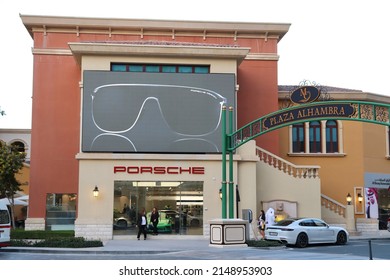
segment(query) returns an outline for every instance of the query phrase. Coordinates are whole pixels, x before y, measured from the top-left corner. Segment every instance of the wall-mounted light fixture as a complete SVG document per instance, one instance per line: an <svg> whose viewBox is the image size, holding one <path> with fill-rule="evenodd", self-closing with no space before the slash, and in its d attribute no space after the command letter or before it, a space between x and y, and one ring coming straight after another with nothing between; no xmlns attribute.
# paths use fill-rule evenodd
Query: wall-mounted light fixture
<svg viewBox="0 0 390 280"><path fill-rule="evenodd" d="M361 203L362 203L363 199L363 195L362 197L361 193L359 193L357 194L358 202Z"/></svg>
<svg viewBox="0 0 390 280"><path fill-rule="evenodd" d="M222 201L222 189L220 187L219 192L219 197Z"/></svg>
<svg viewBox="0 0 390 280"><path fill-rule="evenodd" d="M99 195L99 190L97 186L95 186L95 188L93 190L93 195L94 197L98 197Z"/></svg>
<svg viewBox="0 0 390 280"><path fill-rule="evenodd" d="M351 205L352 198L349 192L346 197L346 198L348 205Z"/></svg>
<svg viewBox="0 0 390 280"><path fill-rule="evenodd" d="M355 214L364 214L365 212L365 207L364 203L362 203L364 200L364 187L361 187L358 186L354 187L354 202Z"/></svg>

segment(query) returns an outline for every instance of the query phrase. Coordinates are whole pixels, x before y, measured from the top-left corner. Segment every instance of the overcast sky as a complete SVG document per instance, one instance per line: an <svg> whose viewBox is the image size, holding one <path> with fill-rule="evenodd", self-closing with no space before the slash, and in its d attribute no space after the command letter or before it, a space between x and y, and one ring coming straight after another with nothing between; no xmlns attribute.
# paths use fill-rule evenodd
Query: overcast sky
<svg viewBox="0 0 390 280"><path fill-rule="evenodd" d="M6 116L0 116L0 128L31 128L32 64L31 48L34 43L23 25L19 14L30 15L38 15L129 18L245 22L274 22L291 24L290 30L278 44L279 57L278 72L279 85L298 84L305 80L323 85L361 90L378 94L390 96L389 78L390 56L390 40L389 36L390 18L385 0L372 0L368 1L354 0L267 0L198 0L194 1L176 0L113 0L107 1L75 0L59 1L37 0L14 0L2 5L0 12L1 34L0 52L2 56L2 89L0 93L0 108L6 112Z"/></svg>

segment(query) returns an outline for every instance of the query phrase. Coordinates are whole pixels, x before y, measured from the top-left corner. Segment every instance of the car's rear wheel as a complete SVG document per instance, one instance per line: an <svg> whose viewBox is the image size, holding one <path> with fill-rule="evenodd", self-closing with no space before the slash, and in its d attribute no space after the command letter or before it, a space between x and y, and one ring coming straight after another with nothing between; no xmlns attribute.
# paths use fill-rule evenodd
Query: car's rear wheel
<svg viewBox="0 0 390 280"><path fill-rule="evenodd" d="M340 231L337 236L336 244L341 245L343 245L347 243L347 236L346 232L342 231Z"/></svg>
<svg viewBox="0 0 390 280"><path fill-rule="evenodd" d="M308 237L305 233L301 233L297 236L296 245L297 247L302 248L306 247L308 244Z"/></svg>

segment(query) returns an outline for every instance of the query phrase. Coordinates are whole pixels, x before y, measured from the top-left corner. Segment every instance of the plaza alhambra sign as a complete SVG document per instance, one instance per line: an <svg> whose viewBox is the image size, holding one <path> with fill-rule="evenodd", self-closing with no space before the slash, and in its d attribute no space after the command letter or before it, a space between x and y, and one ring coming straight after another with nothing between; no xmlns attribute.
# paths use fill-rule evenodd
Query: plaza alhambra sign
<svg viewBox="0 0 390 280"><path fill-rule="evenodd" d="M349 103L340 102L335 104L334 103L318 104L312 102L317 101L321 94L321 90L314 86L301 86L290 93L290 99L293 104L312 104L306 107L289 108L287 111L280 111L265 117L262 122L263 129L267 130L276 126L290 124L290 123L302 120L308 120L322 118L351 118L355 113L355 109L353 105Z"/></svg>
<svg viewBox="0 0 390 280"><path fill-rule="evenodd" d="M302 120L307 120L321 118L350 118L355 114L355 109L352 104L342 103L336 104L328 104L314 105L303 108L291 109L287 112L278 113L270 116L263 119L263 128L268 130L274 127L282 124L286 124L297 121Z"/></svg>

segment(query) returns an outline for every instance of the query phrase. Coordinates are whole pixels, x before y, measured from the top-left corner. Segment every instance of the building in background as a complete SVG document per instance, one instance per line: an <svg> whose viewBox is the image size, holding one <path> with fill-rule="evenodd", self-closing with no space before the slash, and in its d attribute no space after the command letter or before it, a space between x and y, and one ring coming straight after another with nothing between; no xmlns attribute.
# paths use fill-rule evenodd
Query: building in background
<svg viewBox="0 0 390 280"><path fill-rule="evenodd" d="M340 221L340 212L344 217L344 208L338 204L345 204L347 195L351 195L351 203L354 209L357 231L386 229L387 220L390 216L390 141L389 126L378 125L366 122L325 120L303 123L290 126L279 130L280 144L280 154L285 160L298 165L320 165L321 185L322 217L332 223ZM344 100L390 104L390 97L356 90L330 87L324 87L328 100ZM297 86L279 86L279 93L280 106L283 107L291 90ZM367 119L375 113L367 106ZM383 111L383 117L388 119L389 113ZM368 212L370 208L375 212L374 216ZM371 207L372 202L376 205Z"/></svg>
<svg viewBox="0 0 390 280"><path fill-rule="evenodd" d="M24 226L24 222L27 217L29 194L30 166L31 140L31 129L0 129L0 140L3 141L9 145L16 145L20 152L25 152L26 154L25 162L21 171L15 175L17 180L21 183L20 187L21 191L17 192L14 197L18 199L15 200L15 208L14 208L16 220L20 226Z"/></svg>

